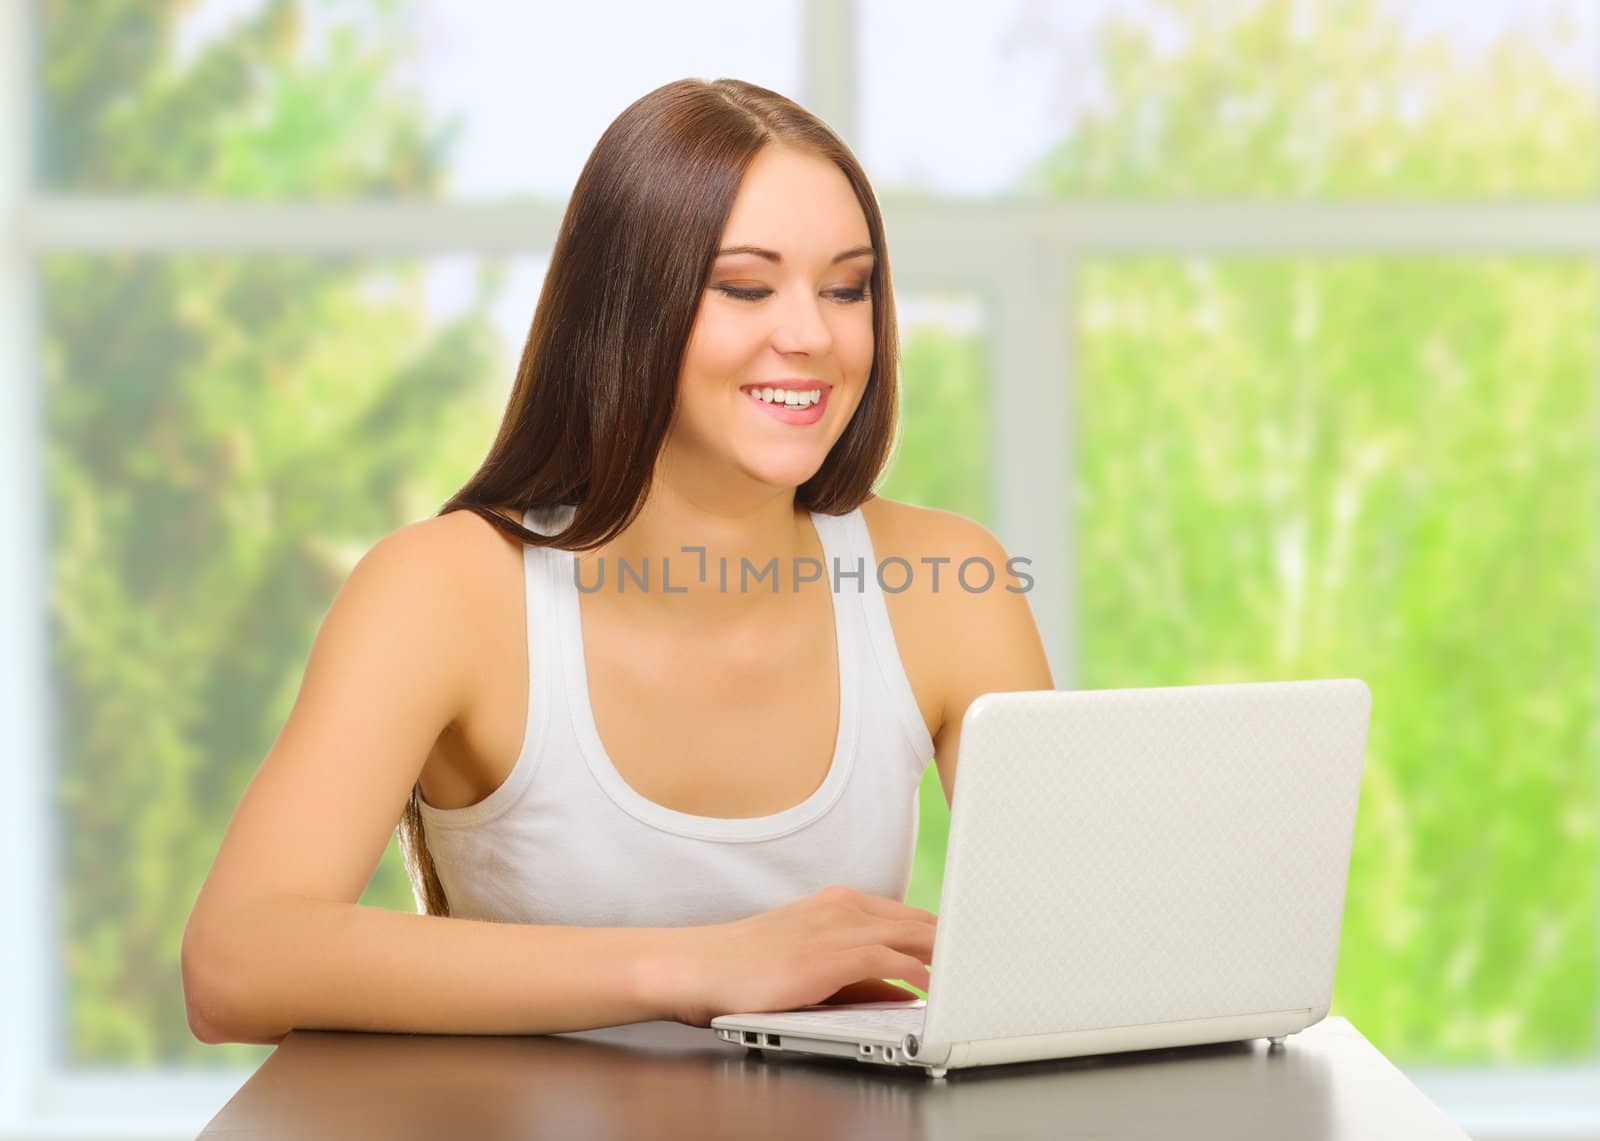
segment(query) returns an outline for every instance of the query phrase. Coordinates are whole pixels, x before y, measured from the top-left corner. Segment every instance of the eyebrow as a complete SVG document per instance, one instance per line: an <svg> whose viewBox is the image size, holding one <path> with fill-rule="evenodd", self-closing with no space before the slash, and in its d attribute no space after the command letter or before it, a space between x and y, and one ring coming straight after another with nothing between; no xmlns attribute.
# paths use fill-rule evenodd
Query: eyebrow
<svg viewBox="0 0 1600 1141"><path fill-rule="evenodd" d="M782 256L776 251L752 245L741 245L718 250L717 257L739 254L752 254L763 258L775 264L782 264ZM830 264L836 264L856 257L869 256L876 258L876 251L869 245L855 247L839 253L831 260Z"/></svg>

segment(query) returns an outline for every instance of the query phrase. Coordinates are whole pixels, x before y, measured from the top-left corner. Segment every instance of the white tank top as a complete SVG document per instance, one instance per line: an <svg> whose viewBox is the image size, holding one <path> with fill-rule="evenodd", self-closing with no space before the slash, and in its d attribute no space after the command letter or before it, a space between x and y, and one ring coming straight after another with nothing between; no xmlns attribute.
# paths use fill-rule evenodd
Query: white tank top
<svg viewBox="0 0 1600 1141"><path fill-rule="evenodd" d="M590 706L572 551L524 546L530 688L527 728L519 757L507 779L481 802L447 811L418 800L427 843L453 917L547 925L670 927L722 923L778 907L835 883L902 901L909 883L918 824L917 787L935 751L897 650L865 521L859 508L840 517L813 513L833 602L841 698L835 747L826 779L808 798L785 811L760 817L720 818L681 813L647 799L626 783L605 752ZM575 507L524 512L524 525L544 535L564 528Z"/></svg>

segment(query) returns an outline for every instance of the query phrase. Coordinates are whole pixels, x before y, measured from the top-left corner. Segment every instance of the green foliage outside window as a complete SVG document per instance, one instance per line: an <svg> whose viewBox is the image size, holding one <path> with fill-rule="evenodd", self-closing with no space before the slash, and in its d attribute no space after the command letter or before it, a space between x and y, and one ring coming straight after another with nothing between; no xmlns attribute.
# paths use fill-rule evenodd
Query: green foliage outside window
<svg viewBox="0 0 1600 1141"><path fill-rule="evenodd" d="M1596 270L1571 259L1100 260L1079 270L1075 409L1078 684L1093 687L1348 674L1367 678L1376 700L1334 1005L1397 1061L1532 1061L1593 1055L1600 960L1593 903L1597 876L1594 740ZM496 343L488 313L500 280L488 262L470 310L440 326L424 319L416 264L294 257L121 256L53 255L42 264L54 711L63 842L60 929L68 1065L253 1064L266 1047L198 1045L185 1024L177 963L183 923L235 804L287 715L316 626L356 556L384 533L431 513L483 454L518 347ZM1593 194L1599 141L1592 90L1514 40L1469 67L1439 44L1413 42L1370 3L1311 13L1297 32L1286 5L1220 6L1160 5L1181 47L1163 54L1140 24L1115 22L1106 31L1107 107L1072 125L1016 189L1044 197ZM388 80L406 45L381 17L333 39L323 60L297 57L298 5L274 2L179 66L170 48L179 2L43 6L44 177L50 186L235 197L438 196L450 138ZM881 492L991 523L987 341L920 328L906 338L903 443ZM930 768L911 901L936 908L948 815ZM361 902L412 911L411 892L392 841Z"/></svg>
<svg viewBox="0 0 1600 1141"><path fill-rule="evenodd" d="M1374 710L1333 1004L1397 1063L1543 1062L1594 1056L1600 992L1595 736L1597 271L1587 260L1446 258L1104 259L1079 273L1076 389L1078 684L1088 688L1355 675L1372 685ZM1164 55L1150 24L1113 26L1105 42L1110 107L1061 140L1023 181L1032 192L1051 197L1440 197L1593 195L1600 141L1593 80L1549 64L1574 31L1573 12L1526 36L1504 36L1470 64L1444 42L1408 34L1398 9L1366 0L1347 5L1163 3L1156 12L1177 52Z"/></svg>
<svg viewBox="0 0 1600 1141"><path fill-rule="evenodd" d="M1332 1013L1347 1017L1394 1060L1546 1062L1592 1055L1600 996L1600 952L1594 903L1600 871L1594 770L1596 526L1596 268L1570 260L1357 259L1096 262L1081 277L1078 521L1081 686L1089 688L1352 676L1367 680L1374 697Z"/></svg>
<svg viewBox="0 0 1600 1141"><path fill-rule="evenodd" d="M64 833L59 935L66 1001L67 1065L256 1062L265 1047L201 1045L188 1030L182 999L178 952L188 914L239 797L288 714L315 629L357 555L379 536L434 510L489 440L497 410L486 389L499 362L488 310L497 285L491 276L467 314L425 332L416 266L304 257L107 256L54 255L43 263L53 691L59 778L55 796ZM415 120L378 82L389 64L381 52L342 38L322 63L294 62L296 8L279 2L213 42L181 73L171 70L164 50L182 4L57 4L42 13L47 181L69 185L219 196L289 190L337 195L422 193L442 177L439 157ZM411 905L397 858L377 876L393 906ZM277 182L252 175L266 156Z"/></svg>

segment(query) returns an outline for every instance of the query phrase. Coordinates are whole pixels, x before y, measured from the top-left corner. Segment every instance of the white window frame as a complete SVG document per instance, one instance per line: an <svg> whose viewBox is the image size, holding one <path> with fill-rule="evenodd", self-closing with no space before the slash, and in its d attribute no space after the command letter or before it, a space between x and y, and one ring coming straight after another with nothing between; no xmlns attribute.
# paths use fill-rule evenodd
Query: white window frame
<svg viewBox="0 0 1600 1141"><path fill-rule="evenodd" d="M58 1013L66 1007L55 944L59 838L52 804L54 739L48 713L46 489L36 264L56 251L266 252L545 255L554 243L562 207L383 203L261 205L87 196L42 191L33 178L33 4L0 0L0 513L7 531L0 558L0 756L23 759L6 767L10 794L0 799L0 935L8 962L0 972L0 1138L191 1138L242 1085L248 1073L65 1071ZM1075 686L1071 397L1076 368L1072 323L1076 269L1084 259L1128 255L1553 254L1600 258L1600 202L1072 203L992 205L883 199L898 288L977 292L986 302L990 355L994 529L1011 554L1029 557L1036 585L1029 596L1059 688ZM1405 1074L1478 1141L1518 1138L1600 1141L1599 1058L1571 1067L1408 1069ZM848 140L855 138L857 44L854 0L805 0L804 100Z"/></svg>

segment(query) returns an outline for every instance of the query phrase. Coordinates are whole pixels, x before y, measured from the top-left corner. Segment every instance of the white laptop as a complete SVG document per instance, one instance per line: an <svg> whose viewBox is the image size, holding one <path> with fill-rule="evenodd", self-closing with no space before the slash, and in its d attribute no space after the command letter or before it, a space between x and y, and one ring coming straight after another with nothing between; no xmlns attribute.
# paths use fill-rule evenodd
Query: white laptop
<svg viewBox="0 0 1600 1141"><path fill-rule="evenodd" d="M1331 999L1371 702L1370 690L1357 678L1117 690L996 692L977 697L964 714L929 998L717 1016L710 1023L719 1039L759 1050L833 1056L876 1065L921 1067L933 1078L966 1067L1259 1038L1282 1039L1325 1018Z"/></svg>

